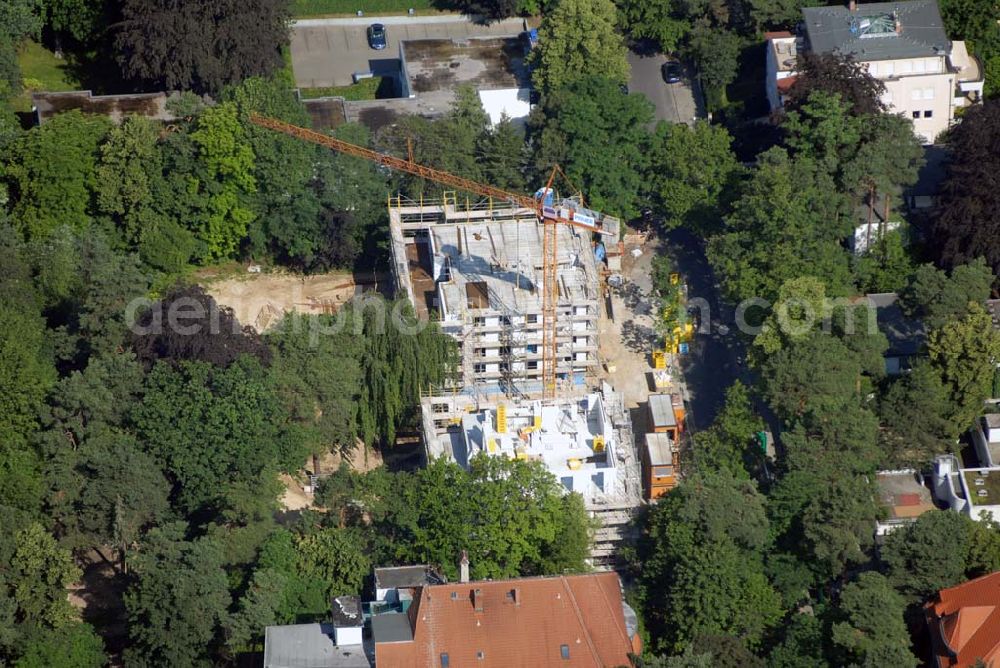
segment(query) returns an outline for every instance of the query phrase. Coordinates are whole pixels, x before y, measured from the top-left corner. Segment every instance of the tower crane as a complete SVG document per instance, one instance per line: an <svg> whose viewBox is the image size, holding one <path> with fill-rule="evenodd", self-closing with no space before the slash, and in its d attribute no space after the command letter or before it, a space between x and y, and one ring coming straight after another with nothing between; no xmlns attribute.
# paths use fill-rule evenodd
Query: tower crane
<svg viewBox="0 0 1000 668"><path fill-rule="evenodd" d="M558 165L554 166L545 188L534 196L517 193L478 182L446 172L341 140L273 118L252 113L249 120L256 125L349 155L369 160L390 169L410 174L461 190L509 202L514 205L532 210L543 225L543 256L542 289L543 293L542 356L542 398L552 398L556 389L557 343L556 328L558 293L557 268L557 225L566 225L586 230L596 234L608 234L602 228L601 223L588 216L577 218L575 209L556 207L549 200L555 175L561 171Z"/></svg>

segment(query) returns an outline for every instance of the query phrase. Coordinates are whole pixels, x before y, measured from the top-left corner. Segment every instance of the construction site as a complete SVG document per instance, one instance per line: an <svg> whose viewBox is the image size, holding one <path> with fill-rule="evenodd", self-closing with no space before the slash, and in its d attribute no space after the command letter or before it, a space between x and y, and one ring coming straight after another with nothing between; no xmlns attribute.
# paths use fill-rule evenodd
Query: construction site
<svg viewBox="0 0 1000 668"><path fill-rule="evenodd" d="M528 396L542 393L545 315L542 285L543 259L543 230L534 210L502 202L463 202L446 199L417 203L398 197L389 199L389 211L394 273L398 292L410 298L421 318L439 321L442 330L457 339L461 353L460 391L482 396ZM597 324L602 301L599 259L609 245L617 248L619 221L605 216L603 240L595 241L592 234L571 226L559 226L555 231L555 276L558 286L553 322L555 394L586 386L597 364Z"/></svg>
<svg viewBox="0 0 1000 668"><path fill-rule="evenodd" d="M251 120L259 125L450 187L440 198L412 200L396 195L388 197L393 278L396 295L408 297L420 319L434 321L457 342L460 363L446 384L425 389L420 403L425 460L445 457L468 469L475 456L500 456L543 463L568 493L580 493L589 513L599 521L590 556L595 566L611 566L642 500L663 492L661 482L673 483L679 429L658 437L660 455L653 464L642 428L643 458L632 426L637 407L606 381L616 365L600 357L599 334L613 318L611 285L620 284L624 249L622 221L585 207L582 193L559 197L553 183L560 170L555 166L547 184L532 195L513 193L381 153L258 115ZM643 463L657 467L657 490L643 480ZM662 460L664 451L671 457L669 475ZM641 367L646 365L644 354L633 354Z"/></svg>

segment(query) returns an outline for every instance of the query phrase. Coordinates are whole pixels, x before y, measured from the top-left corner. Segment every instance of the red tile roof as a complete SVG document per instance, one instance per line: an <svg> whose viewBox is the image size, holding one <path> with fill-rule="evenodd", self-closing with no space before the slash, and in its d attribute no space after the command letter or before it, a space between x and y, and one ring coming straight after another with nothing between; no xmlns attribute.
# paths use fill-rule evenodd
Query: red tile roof
<svg viewBox="0 0 1000 668"><path fill-rule="evenodd" d="M937 599L930 602L925 606L925 613L933 643L933 650L937 667L964 667L973 666L981 658L987 666L1000 661L1000 571L939 592Z"/></svg>
<svg viewBox="0 0 1000 668"><path fill-rule="evenodd" d="M765 39L767 40L779 38L789 38L794 37L792 33L788 31L776 31L772 32L765 32L764 35Z"/></svg>
<svg viewBox="0 0 1000 668"><path fill-rule="evenodd" d="M790 76L777 80L777 88L780 94L784 94L788 93L791 88L797 80L798 77L795 75Z"/></svg>
<svg viewBox="0 0 1000 668"><path fill-rule="evenodd" d="M628 653L642 651L638 637L630 638L626 629L619 578L613 571L593 574L447 584L421 587L409 611L414 633L412 641L376 642L376 665L380 668L440 668L445 653L449 667L527 667L613 667L629 665Z"/></svg>

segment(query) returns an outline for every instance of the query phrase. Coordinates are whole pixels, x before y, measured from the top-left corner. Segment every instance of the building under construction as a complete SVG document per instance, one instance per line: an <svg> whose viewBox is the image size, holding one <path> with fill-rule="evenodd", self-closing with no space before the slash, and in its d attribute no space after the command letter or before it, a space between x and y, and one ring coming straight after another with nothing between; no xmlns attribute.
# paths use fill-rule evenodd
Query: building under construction
<svg viewBox="0 0 1000 668"><path fill-rule="evenodd" d="M545 400L517 399L483 403L466 394L423 398L421 407L427 459L446 458L468 469L475 456L497 456L542 462L568 492L576 492L582 496L587 511L600 522L591 553L595 565L608 565L613 559L615 548L625 537L634 511L640 504L642 493L640 469L630 420L621 395L604 382L601 389L574 396Z"/></svg>
<svg viewBox="0 0 1000 668"><path fill-rule="evenodd" d="M461 356L460 391L483 396L533 396L542 392L543 268L543 227L535 210L503 202L484 200L473 202L446 195L443 199L418 202L397 197L389 200L389 211L394 273L398 293L409 297L420 316L438 321L442 330L458 340ZM597 325L601 309L600 270L608 251L618 252L619 220L576 207L576 219L583 217L599 220L605 233L597 240L591 232L566 225L556 227L556 278L558 286L555 314L555 361L556 395L583 388L597 365Z"/></svg>

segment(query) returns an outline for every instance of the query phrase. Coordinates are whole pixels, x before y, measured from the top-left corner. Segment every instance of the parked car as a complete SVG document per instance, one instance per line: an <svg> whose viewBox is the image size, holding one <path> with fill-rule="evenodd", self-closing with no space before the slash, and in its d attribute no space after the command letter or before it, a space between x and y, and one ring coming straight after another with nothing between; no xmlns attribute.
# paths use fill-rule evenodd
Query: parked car
<svg viewBox="0 0 1000 668"><path fill-rule="evenodd" d="M661 68L663 78L666 83L671 84L679 83L682 79L683 75L683 69L680 63L673 61L664 62Z"/></svg>
<svg viewBox="0 0 1000 668"><path fill-rule="evenodd" d="M387 48L387 37L385 25L376 23L369 26L367 30L368 43L371 48L377 50L381 50Z"/></svg>

